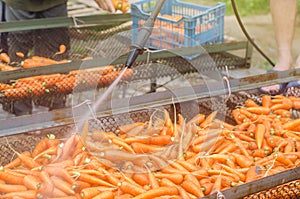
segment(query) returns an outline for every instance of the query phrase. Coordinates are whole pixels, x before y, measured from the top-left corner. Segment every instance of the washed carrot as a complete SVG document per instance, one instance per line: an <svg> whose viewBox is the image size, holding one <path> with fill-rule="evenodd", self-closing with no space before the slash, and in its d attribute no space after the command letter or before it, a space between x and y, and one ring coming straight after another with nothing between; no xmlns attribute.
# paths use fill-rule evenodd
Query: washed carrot
<svg viewBox="0 0 300 199"><path fill-rule="evenodd" d="M201 128L204 128L209 127L209 126L215 118L217 114L217 111L213 111L215 112L210 113L200 125Z"/></svg>
<svg viewBox="0 0 300 199"><path fill-rule="evenodd" d="M0 192L4 193L8 193L20 191L26 191L27 189L27 187L23 185L19 185L7 184L0 184Z"/></svg>
<svg viewBox="0 0 300 199"><path fill-rule="evenodd" d="M252 113L260 115L262 114L263 115L268 115L270 113L271 109L266 107L260 106L256 107L250 107L246 108L246 110Z"/></svg>
<svg viewBox="0 0 300 199"><path fill-rule="evenodd" d="M25 57L24 53L20 52L16 52L16 55L21 58L24 58Z"/></svg>
<svg viewBox="0 0 300 199"><path fill-rule="evenodd" d="M245 106L248 107L258 107L259 106L255 101L251 99L247 99L245 102Z"/></svg>
<svg viewBox="0 0 300 199"><path fill-rule="evenodd" d="M145 192L144 193L134 197L133 199L150 199L161 196L169 196L178 195L179 193L178 189L175 187L160 187L158 188L152 189Z"/></svg>
<svg viewBox="0 0 300 199"><path fill-rule="evenodd" d="M5 181L6 182L11 183L9 184L14 184L18 185L23 181L23 177L16 174L12 172L8 172L9 170L1 168L0 171L0 179Z"/></svg>
<svg viewBox="0 0 300 199"><path fill-rule="evenodd" d="M195 184L193 182L189 180L186 180L182 182L181 186L188 192L196 196L197 198L205 196L204 195L204 194L200 188Z"/></svg>
<svg viewBox="0 0 300 199"><path fill-rule="evenodd" d="M177 185L168 179L164 178L162 178L160 182L161 186L172 187L176 187L178 189L180 197L183 199L190 199L188 192L187 193L185 189L178 185Z"/></svg>
<svg viewBox="0 0 300 199"><path fill-rule="evenodd" d="M123 193L128 193L134 196L138 196L141 195L146 192L146 191L138 186L135 186L135 185L125 181L124 180L121 184L120 189Z"/></svg>
<svg viewBox="0 0 300 199"><path fill-rule="evenodd" d="M59 51L56 53L54 54L62 54L66 52L67 48L64 44L61 44L59 47Z"/></svg>
<svg viewBox="0 0 300 199"><path fill-rule="evenodd" d="M114 195L113 192L109 191L106 191L102 192L91 199L114 199Z"/></svg>
<svg viewBox="0 0 300 199"><path fill-rule="evenodd" d="M2 60L2 62L9 63L11 62L11 60L8 54L4 52L0 53L0 60Z"/></svg>
<svg viewBox="0 0 300 199"><path fill-rule="evenodd" d="M267 95L263 95L262 98L262 106L268 108L270 108L272 104L272 101L271 96Z"/></svg>
<svg viewBox="0 0 300 199"><path fill-rule="evenodd" d="M143 173L134 173L132 177L133 180L139 184L143 186L146 185L150 184L149 183L149 179L147 174Z"/></svg>
<svg viewBox="0 0 300 199"><path fill-rule="evenodd" d="M52 176L50 177L55 187L59 189L65 193L69 195L74 195L75 193L73 189L72 188L72 184L71 184L56 176Z"/></svg>
<svg viewBox="0 0 300 199"><path fill-rule="evenodd" d="M133 148L134 152L139 154L148 153L153 153L158 152L163 150L163 147L155 145L152 145L140 143L132 143L131 146Z"/></svg>
<svg viewBox="0 0 300 199"><path fill-rule="evenodd" d="M18 158L16 158L12 161L5 165L4 168L8 168L6 169L11 168L12 168L20 166L21 162L22 163L21 159L17 157ZM22 155L29 156L31 156L30 152L28 151L26 151L22 153Z"/></svg>
<svg viewBox="0 0 300 199"><path fill-rule="evenodd" d="M23 179L23 183L28 189L37 190L41 187L41 181L38 177L31 175L26 175Z"/></svg>
<svg viewBox="0 0 300 199"><path fill-rule="evenodd" d="M251 166L248 170L246 174L246 177L245 182L248 182L259 179L260 178L263 176L264 172L265 169L262 166L258 165L254 165L256 166Z"/></svg>
<svg viewBox="0 0 300 199"><path fill-rule="evenodd" d="M157 173L154 174L154 176L160 179L163 178L169 179L170 180L176 184L180 184L183 180L183 175L178 173L169 174L157 172Z"/></svg>
<svg viewBox="0 0 300 199"><path fill-rule="evenodd" d="M16 197L20 197L26 199L32 199L37 197L37 193L36 190L28 190L24 191L20 191L8 193L1 195L0 194L0 199L8 199Z"/></svg>
<svg viewBox="0 0 300 199"><path fill-rule="evenodd" d="M236 160L236 161L238 164L239 165L243 168L245 168L249 167L253 164L253 160L252 160L249 158L243 155L236 153L232 153L229 155L232 155Z"/></svg>
<svg viewBox="0 0 300 199"><path fill-rule="evenodd" d="M103 187L96 186L94 187L89 187L85 188L80 191L80 197L83 199L90 199L96 196L102 192L103 190L104 192Z"/></svg>
<svg viewBox="0 0 300 199"><path fill-rule="evenodd" d="M111 184L94 176L87 174L83 173L79 173L73 172L73 174L77 175L79 180L83 181L88 183L97 185L102 186L114 187L115 186Z"/></svg>
<svg viewBox="0 0 300 199"><path fill-rule="evenodd" d="M260 149L261 149L263 142L263 141L265 134L265 126L262 124L257 124L254 134L255 134L255 140L257 144L259 150Z"/></svg>

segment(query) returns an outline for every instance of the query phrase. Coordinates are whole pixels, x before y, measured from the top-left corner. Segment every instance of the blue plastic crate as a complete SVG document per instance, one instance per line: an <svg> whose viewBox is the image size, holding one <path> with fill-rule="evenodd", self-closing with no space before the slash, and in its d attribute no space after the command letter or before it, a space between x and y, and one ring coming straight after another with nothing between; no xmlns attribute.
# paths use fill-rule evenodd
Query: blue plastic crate
<svg viewBox="0 0 300 199"><path fill-rule="evenodd" d="M222 42L224 41L224 29L225 3L218 2L212 7L177 1L179 0L166 0L159 15L156 20L155 25L146 47L153 49L166 49L197 46L203 44L210 44ZM132 40L135 41L138 32L150 15L155 5L156 0L143 0L132 4L131 5L131 12L133 24L132 27Z"/></svg>

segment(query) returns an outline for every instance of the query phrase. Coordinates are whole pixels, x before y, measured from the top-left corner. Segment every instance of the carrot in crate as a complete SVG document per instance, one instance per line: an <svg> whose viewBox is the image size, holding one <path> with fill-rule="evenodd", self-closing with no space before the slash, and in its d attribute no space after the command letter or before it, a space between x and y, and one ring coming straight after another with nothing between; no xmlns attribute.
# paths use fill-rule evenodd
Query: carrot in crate
<svg viewBox="0 0 300 199"><path fill-rule="evenodd" d="M10 63L11 61L11 60L8 54L4 52L3 52L1 53L0 54L0 60L5 63Z"/></svg>

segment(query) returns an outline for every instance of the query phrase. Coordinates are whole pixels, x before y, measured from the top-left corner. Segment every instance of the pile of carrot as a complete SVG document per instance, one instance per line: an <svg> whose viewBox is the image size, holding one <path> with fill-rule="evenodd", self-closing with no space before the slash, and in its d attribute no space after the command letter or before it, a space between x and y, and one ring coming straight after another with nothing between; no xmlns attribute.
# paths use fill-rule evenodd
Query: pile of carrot
<svg viewBox="0 0 300 199"><path fill-rule="evenodd" d="M115 68L112 66L104 66L100 68L71 71L67 74L60 74L42 75L24 78L18 79L14 83L10 84L1 83L0 87L0 91L8 98L16 98L37 97L51 92L64 93L71 93L74 89L79 90L85 90L97 87L104 87L110 85L119 75L122 71L115 71ZM121 79L123 81L131 79L133 74L131 69L127 69Z"/></svg>
<svg viewBox="0 0 300 199"><path fill-rule="evenodd" d="M170 198L193 199L199 198L217 191L221 191L289 169L300 166L300 118L293 119L290 110L300 108L300 98L277 95L273 97L264 94L261 105L250 99L246 101L244 106L237 107L231 112L236 124L229 124L218 119L217 112L213 112L206 116L200 113L188 121L181 115L175 113L176 118L171 118L169 112L165 110L162 118L153 119L155 115L151 116L148 122L137 122L121 126L114 132L106 132L92 128L86 123L80 132L72 134L68 138L58 139L53 134L41 140L31 152L26 151L21 153L14 150L17 158L0 168L0 198L22 198L101 199L124 199L128 198L141 199L157 199Z"/></svg>

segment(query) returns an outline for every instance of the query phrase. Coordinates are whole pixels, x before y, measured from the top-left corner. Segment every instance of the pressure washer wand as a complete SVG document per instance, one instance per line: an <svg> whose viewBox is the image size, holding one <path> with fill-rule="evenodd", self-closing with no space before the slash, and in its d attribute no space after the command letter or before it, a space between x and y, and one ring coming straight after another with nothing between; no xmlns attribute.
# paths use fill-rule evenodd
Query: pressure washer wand
<svg viewBox="0 0 300 199"><path fill-rule="evenodd" d="M154 26L155 21L165 1L166 0L158 0L150 16L145 23L138 33L136 41L131 45L131 48L130 53L125 64L125 67L130 68L133 64L137 58L139 54L142 54L144 50L144 47L150 36L152 32L152 30Z"/></svg>

